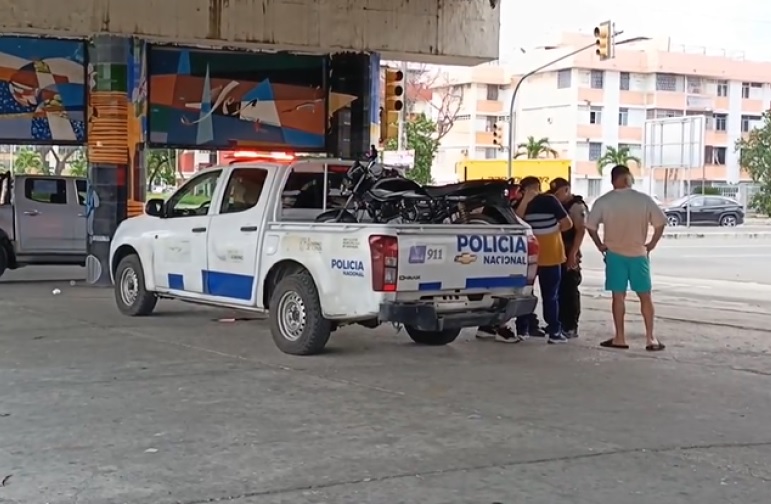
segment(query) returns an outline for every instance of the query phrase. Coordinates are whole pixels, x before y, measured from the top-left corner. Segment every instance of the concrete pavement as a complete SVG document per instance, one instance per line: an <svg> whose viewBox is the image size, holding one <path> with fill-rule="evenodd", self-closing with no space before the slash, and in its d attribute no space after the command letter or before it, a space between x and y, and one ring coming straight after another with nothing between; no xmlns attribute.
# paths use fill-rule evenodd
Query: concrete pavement
<svg viewBox="0 0 771 504"><path fill-rule="evenodd" d="M671 504L713 502L767 503L771 477L768 376L771 341L765 332L666 320L667 310L684 313L678 306L660 306L659 337L670 346L665 353L649 354L641 349L639 317L630 313L630 334L637 335L632 351L604 351L595 344L610 333L606 299L586 296L582 339L557 348L532 340L516 346L476 341L467 333L461 341L444 348L417 348L390 327L374 331L352 327L334 334L327 355L298 359L277 352L262 321L217 322L233 313L162 301L157 316L133 320L117 314L110 292L71 284L63 273L64 282L1 282L0 296L0 480L8 476L0 498L5 503L288 503L488 503ZM747 314L762 327L769 315ZM722 313L710 310L703 319L720 319Z"/></svg>

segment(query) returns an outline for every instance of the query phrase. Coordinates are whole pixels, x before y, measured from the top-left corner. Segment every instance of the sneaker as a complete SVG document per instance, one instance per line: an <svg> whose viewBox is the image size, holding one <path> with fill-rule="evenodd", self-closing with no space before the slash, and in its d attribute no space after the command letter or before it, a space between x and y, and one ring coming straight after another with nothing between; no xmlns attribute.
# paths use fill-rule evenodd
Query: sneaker
<svg viewBox="0 0 771 504"><path fill-rule="evenodd" d="M553 335L549 335L547 340L548 344L561 344L566 343L569 341L567 337L566 338L564 334L560 333L560 334Z"/></svg>
<svg viewBox="0 0 771 504"><path fill-rule="evenodd" d="M546 335L546 331L540 328L536 327L531 329L528 332L528 336L531 337L545 337Z"/></svg>
<svg viewBox="0 0 771 504"><path fill-rule="evenodd" d="M571 329L573 330L563 331L563 335L567 338L569 339L573 339L578 338L579 334L577 329Z"/></svg>
<svg viewBox="0 0 771 504"><path fill-rule="evenodd" d="M479 326L476 335L476 339L491 339L496 337L497 333L495 327L485 326Z"/></svg>
<svg viewBox="0 0 771 504"><path fill-rule="evenodd" d="M518 343L523 340L513 331L505 325L497 329L495 336L495 340L499 342L508 343Z"/></svg>

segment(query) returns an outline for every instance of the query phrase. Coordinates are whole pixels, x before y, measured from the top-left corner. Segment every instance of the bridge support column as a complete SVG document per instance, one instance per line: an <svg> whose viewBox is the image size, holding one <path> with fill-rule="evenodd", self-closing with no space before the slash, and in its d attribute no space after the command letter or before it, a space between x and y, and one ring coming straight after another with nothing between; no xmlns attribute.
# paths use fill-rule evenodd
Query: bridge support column
<svg viewBox="0 0 771 504"><path fill-rule="evenodd" d="M89 60L93 68L92 87L89 92L88 129L89 188L87 202L87 278L89 283L99 286L110 286L109 252L111 240L118 225L127 215L127 182L129 158L128 131L128 71L130 39L97 34L89 47Z"/></svg>
<svg viewBox="0 0 771 504"><path fill-rule="evenodd" d="M357 97L350 106L335 113L332 117L328 139L328 148L333 155L344 158L358 158L368 151L371 144L378 142L371 137L372 125L379 122L379 74L380 58L378 54L355 53L338 53L330 55L328 76L330 93L349 94Z"/></svg>

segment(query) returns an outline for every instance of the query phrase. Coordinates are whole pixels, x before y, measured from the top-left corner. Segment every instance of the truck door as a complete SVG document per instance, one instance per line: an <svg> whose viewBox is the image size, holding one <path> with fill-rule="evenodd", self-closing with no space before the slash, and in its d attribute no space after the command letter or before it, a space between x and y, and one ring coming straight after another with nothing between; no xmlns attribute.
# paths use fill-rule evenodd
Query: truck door
<svg viewBox="0 0 771 504"><path fill-rule="evenodd" d="M261 236L260 229L264 219L268 199L263 190L268 173L264 168L249 168L234 168L231 172L219 206L213 214L210 221L210 227L207 238L208 266L204 274L204 291L207 296L237 304L254 305L256 268Z"/></svg>
<svg viewBox="0 0 771 504"><path fill-rule="evenodd" d="M72 213L68 207L68 197L69 193L66 179L55 177L30 177L22 179L23 183L15 183L16 236L20 253L72 253Z"/></svg>
<svg viewBox="0 0 771 504"><path fill-rule="evenodd" d="M200 294L204 292L203 272L206 268L206 238L209 227L209 212L212 201L215 196L222 170L205 172L193 178L169 198L164 207L163 223L158 231L154 231L153 242L153 268L155 284L161 289L167 289L181 295L190 294Z"/></svg>

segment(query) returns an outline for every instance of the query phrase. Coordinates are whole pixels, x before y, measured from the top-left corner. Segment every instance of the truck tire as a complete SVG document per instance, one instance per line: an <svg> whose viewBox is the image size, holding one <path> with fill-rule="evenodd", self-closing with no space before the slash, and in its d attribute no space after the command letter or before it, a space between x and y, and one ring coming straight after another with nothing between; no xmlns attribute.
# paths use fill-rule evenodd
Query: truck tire
<svg viewBox="0 0 771 504"><path fill-rule="evenodd" d="M282 352L293 355L314 355L322 352L330 337L332 329L332 322L323 317L319 299L318 291L310 274L306 272L300 272L286 276L279 281L271 295L269 314L270 327L273 339L276 345Z"/></svg>
<svg viewBox="0 0 771 504"><path fill-rule="evenodd" d="M441 346L449 344L455 341L461 332L461 328L453 329L446 329L438 331L425 331L417 329L411 326L405 326L406 331L414 342L421 345L436 346Z"/></svg>
<svg viewBox="0 0 771 504"><path fill-rule="evenodd" d="M4 244L0 241L0 278L4 274L8 266L9 259L7 250Z"/></svg>
<svg viewBox="0 0 771 504"><path fill-rule="evenodd" d="M130 316L146 316L152 313L157 303L158 299L155 293L148 291L145 286L144 273L139 257L132 253L121 260L116 270L114 291L117 307L122 314Z"/></svg>

